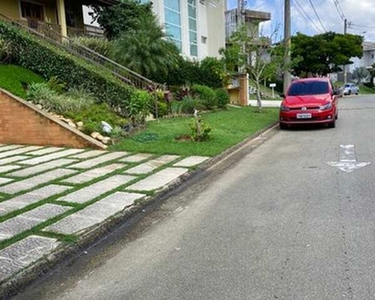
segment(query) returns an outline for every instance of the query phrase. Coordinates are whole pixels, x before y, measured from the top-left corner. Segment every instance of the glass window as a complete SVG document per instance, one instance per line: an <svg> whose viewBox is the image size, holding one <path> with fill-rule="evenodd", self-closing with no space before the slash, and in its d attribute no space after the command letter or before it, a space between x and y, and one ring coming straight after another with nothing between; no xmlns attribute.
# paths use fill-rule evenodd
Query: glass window
<svg viewBox="0 0 375 300"><path fill-rule="evenodd" d="M319 81L307 81L305 82L298 82L292 83L292 84L288 92L288 96L293 96L312 95L327 94L329 90L328 84L327 82Z"/></svg>
<svg viewBox="0 0 375 300"><path fill-rule="evenodd" d="M195 31L189 31L189 38L190 42L196 44L197 42L197 32Z"/></svg>
<svg viewBox="0 0 375 300"><path fill-rule="evenodd" d="M22 18L35 19L35 20L44 21L44 13L43 6L34 3L30 3L26 1L22 1L20 2L21 6L21 12Z"/></svg>
<svg viewBox="0 0 375 300"><path fill-rule="evenodd" d="M165 22L170 23L176 25L181 25L180 22L180 14L177 12L170 10L166 8L165 11Z"/></svg>
<svg viewBox="0 0 375 300"><path fill-rule="evenodd" d="M180 1L178 0L164 0L164 5L167 9L168 8L175 10L179 12L180 10Z"/></svg>
<svg viewBox="0 0 375 300"><path fill-rule="evenodd" d="M191 44L190 47L190 55L193 56L197 57L198 55L198 49L197 45L195 45Z"/></svg>
<svg viewBox="0 0 375 300"><path fill-rule="evenodd" d="M166 22L166 29L167 35L168 35L173 39L181 40L181 28L177 26L171 24L167 24Z"/></svg>
<svg viewBox="0 0 375 300"><path fill-rule="evenodd" d="M189 29L192 30L197 31L197 21L195 19L189 18Z"/></svg>

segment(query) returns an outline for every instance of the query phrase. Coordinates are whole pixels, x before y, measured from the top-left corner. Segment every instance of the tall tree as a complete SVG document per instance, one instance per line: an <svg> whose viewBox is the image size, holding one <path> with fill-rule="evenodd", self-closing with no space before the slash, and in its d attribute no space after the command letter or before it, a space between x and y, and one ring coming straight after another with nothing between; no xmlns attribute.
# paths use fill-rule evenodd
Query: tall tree
<svg viewBox="0 0 375 300"><path fill-rule="evenodd" d="M359 84L363 82L365 80L369 78L370 74L369 70L368 70L364 67L357 67L353 72L353 77L357 82Z"/></svg>
<svg viewBox="0 0 375 300"><path fill-rule="evenodd" d="M115 60L136 72L141 74L146 77L154 79L158 81L158 75L165 75L169 70L178 66L179 50L172 41L170 41L163 31L162 27L158 23L157 19L153 14L151 16L144 18L137 29L133 29L121 35L121 37L114 43L114 54Z"/></svg>
<svg viewBox="0 0 375 300"><path fill-rule="evenodd" d="M111 40L118 38L125 33L133 30L137 30L142 23L144 19L152 15L151 3L146 4L142 4L137 0L122 0L117 4L110 6L95 5L91 5L94 11L93 18L103 27L106 37Z"/></svg>
<svg viewBox="0 0 375 300"><path fill-rule="evenodd" d="M352 64L349 58L356 57L361 58L363 54L362 43L364 38L358 35L347 34L345 35L332 32L328 32L323 34L313 36L309 36L299 33L292 38L292 58L300 62L294 65L294 74L302 77L311 76L323 76L333 72L342 71L342 66L345 65Z"/></svg>

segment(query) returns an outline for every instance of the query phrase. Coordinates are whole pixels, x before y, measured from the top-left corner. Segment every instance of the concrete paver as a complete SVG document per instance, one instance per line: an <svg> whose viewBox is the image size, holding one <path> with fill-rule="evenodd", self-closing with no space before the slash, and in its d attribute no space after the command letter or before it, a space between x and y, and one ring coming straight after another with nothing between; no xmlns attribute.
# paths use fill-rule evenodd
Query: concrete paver
<svg viewBox="0 0 375 300"><path fill-rule="evenodd" d="M101 155L109 152L101 150L89 150L91 151L86 151L86 152L70 156L68 157L71 158L82 159L86 159Z"/></svg>
<svg viewBox="0 0 375 300"><path fill-rule="evenodd" d="M153 154L143 153L137 153L139 154L132 155L124 158L120 160L122 162L135 163L143 161L152 157L153 156L154 156Z"/></svg>
<svg viewBox="0 0 375 300"><path fill-rule="evenodd" d="M42 148L43 147L37 146L27 146L29 147L18 148L13 150L2 152L0 152L0 159L7 157L16 155L21 154L35 150Z"/></svg>
<svg viewBox="0 0 375 300"><path fill-rule="evenodd" d="M129 182L135 179L137 177L126 175L115 175L108 178L95 183L89 186L66 195L58 199L59 201L63 201L77 203L84 203L88 201L92 200L96 198Z"/></svg>
<svg viewBox="0 0 375 300"><path fill-rule="evenodd" d="M5 145L7 146L3 146L0 148L0 152L11 150L19 148L24 147L24 145Z"/></svg>
<svg viewBox="0 0 375 300"><path fill-rule="evenodd" d="M83 183L88 182L95 179L109 174L117 170L125 167L125 165L123 164L112 164L93 169L68 178L62 181L64 183L80 184Z"/></svg>
<svg viewBox="0 0 375 300"><path fill-rule="evenodd" d="M7 165L3 166L0 166L0 173L4 173L8 172L21 168L21 166L15 165Z"/></svg>
<svg viewBox="0 0 375 300"><path fill-rule="evenodd" d="M11 182L12 180L13 182L13 179L5 178L0 178L0 185Z"/></svg>
<svg viewBox="0 0 375 300"><path fill-rule="evenodd" d="M4 165L9 164L14 162L18 162L22 160L24 160L30 157L22 155L16 155L18 156L14 156L6 158L0 159L0 165Z"/></svg>
<svg viewBox="0 0 375 300"><path fill-rule="evenodd" d="M30 236L18 242L0 251L0 281L1 281L34 262L38 260L58 246L59 244L56 239L44 237L36 236Z"/></svg>
<svg viewBox="0 0 375 300"><path fill-rule="evenodd" d="M38 175L22 180L11 183L4 186L0 187L0 192L12 194L31 189L37 186L57 179L63 177L70 175L75 173L75 171L66 169L57 169Z"/></svg>
<svg viewBox="0 0 375 300"><path fill-rule="evenodd" d="M126 173L131 174L145 174L149 173L162 166L175 160L179 158L179 156L173 155L164 155L154 159L146 162L142 164L125 171Z"/></svg>
<svg viewBox="0 0 375 300"><path fill-rule="evenodd" d="M188 172L188 169L182 168L166 168L132 185L128 187L127 186L127 190L142 191L150 191L158 189L168 184L179 177Z"/></svg>
<svg viewBox="0 0 375 300"><path fill-rule="evenodd" d="M115 214L121 211L126 207L134 203L135 200L139 199L144 197L145 195L141 194L121 192L117 192L89 206L80 211L68 216L56 223L46 228L45 227L45 231L50 231L59 233L64 234L73 234L88 228L105 220Z"/></svg>
<svg viewBox="0 0 375 300"><path fill-rule="evenodd" d="M78 153L83 151L85 150L79 149L69 149L67 150L61 151L38 157L23 161L22 160L22 164L33 165L35 165L46 162L51 161L51 160L67 156L69 155Z"/></svg>
<svg viewBox="0 0 375 300"><path fill-rule="evenodd" d="M174 164L173 166L184 167L192 167L200 164L208 160L209 158L210 157L200 156L190 156Z"/></svg>
<svg viewBox="0 0 375 300"><path fill-rule="evenodd" d="M57 147L47 147L49 148L40 149L42 150L35 151L28 153L28 154L36 156L48 154L59 151L64 149L65 148Z"/></svg>
<svg viewBox="0 0 375 300"><path fill-rule="evenodd" d="M0 202L0 217L14 211L22 209L30 205L38 202L48 198L52 196L60 194L72 187L66 186L53 185L49 185L32 191L12 198L6 201Z"/></svg>
<svg viewBox="0 0 375 300"><path fill-rule="evenodd" d="M45 163L30 167L8 174L6 175L17 177L24 177L32 175L58 167L61 167L75 162L78 160L64 158L60 159L59 159Z"/></svg>
<svg viewBox="0 0 375 300"><path fill-rule="evenodd" d="M86 169L88 169L96 166L103 163L109 162L124 156L128 155L128 153L126 152L110 152L110 153L103 155L99 156L99 157L87 160L73 165L69 166L69 168Z"/></svg>
<svg viewBox="0 0 375 300"><path fill-rule="evenodd" d="M32 228L40 224L49 219L57 216L71 209L69 207L52 204L46 204L32 210L0 223L0 241L11 238L14 236Z"/></svg>

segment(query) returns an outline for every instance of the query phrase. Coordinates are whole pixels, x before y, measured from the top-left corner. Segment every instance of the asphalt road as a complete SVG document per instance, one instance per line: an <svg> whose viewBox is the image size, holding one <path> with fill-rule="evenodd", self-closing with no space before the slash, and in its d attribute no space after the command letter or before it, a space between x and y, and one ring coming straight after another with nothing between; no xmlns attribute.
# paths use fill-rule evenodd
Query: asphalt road
<svg viewBox="0 0 375 300"><path fill-rule="evenodd" d="M267 140L258 139L259 147L250 145L210 171L208 175L177 194L129 231L120 230L101 244L91 249L84 255L56 271L47 278L35 284L15 299L91 299L135 300L196 299L234 300L239 299L310 299L314 300L375 299L375 95L341 98L339 118L336 129L314 128L279 131ZM339 160L339 148L341 144L355 144L358 161L373 164L350 173L344 173L326 163Z"/></svg>

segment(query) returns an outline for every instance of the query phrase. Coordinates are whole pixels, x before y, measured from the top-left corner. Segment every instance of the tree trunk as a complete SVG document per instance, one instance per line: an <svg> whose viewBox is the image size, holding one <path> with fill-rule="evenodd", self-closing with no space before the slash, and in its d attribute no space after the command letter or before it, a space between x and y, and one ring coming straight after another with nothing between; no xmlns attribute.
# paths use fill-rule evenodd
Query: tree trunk
<svg viewBox="0 0 375 300"><path fill-rule="evenodd" d="M259 79L257 79L255 80L257 91L257 101L259 112L262 112L262 102L261 97L260 84Z"/></svg>

